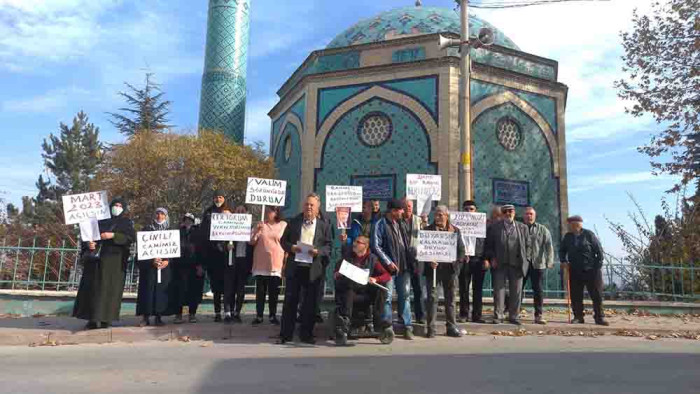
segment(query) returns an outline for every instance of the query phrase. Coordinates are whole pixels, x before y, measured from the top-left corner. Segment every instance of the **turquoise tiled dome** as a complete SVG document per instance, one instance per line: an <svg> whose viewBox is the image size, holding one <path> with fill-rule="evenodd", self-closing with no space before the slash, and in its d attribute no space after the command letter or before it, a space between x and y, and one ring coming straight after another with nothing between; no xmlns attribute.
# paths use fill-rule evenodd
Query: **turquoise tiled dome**
<svg viewBox="0 0 700 394"><path fill-rule="evenodd" d="M381 42L387 39L396 38L404 35L427 34L446 32L460 33L460 20L458 12L450 9L433 7L404 7L385 12L371 18L360 21L334 38L326 48L336 48L367 43ZM476 16L470 14L470 35L476 35L481 27L489 27L495 31L495 44L509 48L519 50L516 44L492 25Z"/></svg>

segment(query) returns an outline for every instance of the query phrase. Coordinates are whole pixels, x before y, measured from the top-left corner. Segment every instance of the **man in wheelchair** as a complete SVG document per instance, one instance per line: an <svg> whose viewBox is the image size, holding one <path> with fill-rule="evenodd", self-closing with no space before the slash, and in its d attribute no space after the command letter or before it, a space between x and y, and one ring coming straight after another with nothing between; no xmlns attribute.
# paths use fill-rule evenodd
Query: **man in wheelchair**
<svg viewBox="0 0 700 394"><path fill-rule="evenodd" d="M351 250L337 262L335 269L335 340L337 346L346 346L348 342L348 336L353 332L358 332L363 330L367 333L373 334L376 326L379 340L385 344L392 343L394 336L391 321L381 321L383 308L386 301L387 291L376 285L384 286L392 279L389 272L385 270L377 256L371 253L369 245L369 238L361 235L354 240ZM370 271L369 284L361 285L343 276L338 272L343 260L363 269Z"/></svg>

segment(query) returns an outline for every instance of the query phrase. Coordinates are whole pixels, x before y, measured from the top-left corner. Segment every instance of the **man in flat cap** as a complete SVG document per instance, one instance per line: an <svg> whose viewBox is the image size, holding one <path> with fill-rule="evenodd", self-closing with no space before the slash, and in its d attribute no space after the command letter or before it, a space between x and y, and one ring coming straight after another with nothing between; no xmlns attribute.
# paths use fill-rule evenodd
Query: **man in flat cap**
<svg viewBox="0 0 700 394"><path fill-rule="evenodd" d="M515 221L515 207L511 205L505 205L501 208L503 215L503 220L493 223L487 235L484 253L486 265L493 268L492 272L494 297L494 324L502 323L504 318L506 278L509 285L508 321L512 324L521 325L518 317L521 305L523 280L527 275L529 267L526 257L526 243L528 231L527 226L522 223Z"/></svg>
<svg viewBox="0 0 700 394"><path fill-rule="evenodd" d="M589 293L593 304L595 324L606 326L610 325L604 318L604 314L602 302L603 292L603 284L602 269L604 254L601 244L595 234L591 231L583 228L583 219L578 215L567 218L569 230L565 235L561 243L559 253L562 269L569 269L571 305L574 316L573 324L584 324L583 291L585 285Z"/></svg>

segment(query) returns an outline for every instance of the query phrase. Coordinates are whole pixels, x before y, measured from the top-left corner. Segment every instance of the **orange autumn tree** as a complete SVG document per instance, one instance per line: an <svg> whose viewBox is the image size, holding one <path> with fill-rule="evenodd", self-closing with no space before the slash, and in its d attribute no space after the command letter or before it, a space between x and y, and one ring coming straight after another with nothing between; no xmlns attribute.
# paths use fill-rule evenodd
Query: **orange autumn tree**
<svg viewBox="0 0 700 394"><path fill-rule="evenodd" d="M149 222L155 209L162 206L170 211L171 225L175 226L184 212L191 212L198 216L211 204L211 194L214 189L221 189L225 191L230 204L242 204L245 199L245 191L248 177L275 178L275 164L260 147L253 147L237 144L218 132L200 131L198 135L187 135L144 131L133 135L126 144L116 145L106 154L104 163L96 177L94 190L105 189L109 191L110 196L121 196L128 200L130 215L137 225L143 225Z"/></svg>

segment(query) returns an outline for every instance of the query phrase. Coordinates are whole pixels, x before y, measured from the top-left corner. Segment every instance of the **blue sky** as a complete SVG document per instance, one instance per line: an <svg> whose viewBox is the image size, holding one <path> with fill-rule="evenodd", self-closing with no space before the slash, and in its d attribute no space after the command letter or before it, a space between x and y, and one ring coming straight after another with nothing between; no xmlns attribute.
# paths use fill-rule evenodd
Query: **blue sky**
<svg viewBox="0 0 700 394"><path fill-rule="evenodd" d="M42 139L58 130L59 122L69 123L79 109L87 112L92 122L100 127L103 139L112 143L123 139L109 123L105 113L123 105L117 94L125 82L141 85L145 71L153 72L173 103L171 123L184 131L196 128L205 38L207 0L0 0L0 130L3 142L0 159L0 197L18 204L22 195L35 195L34 183L42 170L40 147ZM674 180L667 176L653 176L647 158L634 149L647 142L658 126L650 119L635 119L624 113L624 103L617 98L611 83L621 76L621 50L619 31L629 29L633 6L648 11L650 0L614 0L607 2L561 4L508 10L473 11L506 33L524 51L559 61L559 80L569 86L567 113L567 138L570 210L587 218L586 226L598 228L609 251L619 253L620 245L607 229L605 218L628 223L627 214L632 208L626 192L634 195L650 216L660 209L660 201ZM414 4L414 0L355 0L351 1L309 0L251 0L252 14L246 140L267 142L270 123L267 113L277 101L275 92L313 49L322 49L337 34L360 19L371 17L385 10ZM423 0L426 6L453 7L453 0Z"/></svg>

